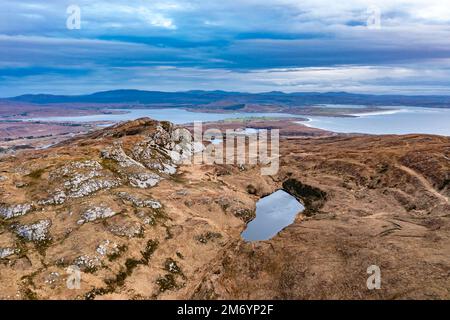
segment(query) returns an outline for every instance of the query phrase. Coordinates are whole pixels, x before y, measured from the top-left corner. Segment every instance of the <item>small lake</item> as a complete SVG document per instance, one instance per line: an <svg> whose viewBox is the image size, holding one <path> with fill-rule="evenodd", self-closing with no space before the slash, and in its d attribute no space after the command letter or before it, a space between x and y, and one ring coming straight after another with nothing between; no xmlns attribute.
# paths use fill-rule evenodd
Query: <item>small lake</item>
<svg viewBox="0 0 450 320"><path fill-rule="evenodd" d="M304 210L304 206L295 198L283 190L278 190L270 195L259 200L256 205L256 218L249 223L241 235L245 241L259 241L271 239L273 237L285 227L293 223L298 213L302 212Z"/></svg>
<svg viewBox="0 0 450 320"><path fill-rule="evenodd" d="M358 117L337 117L307 116L309 122L298 122L311 127L342 133L388 134L408 134L412 133L435 134L439 135L450 136L450 108L431 108L409 107L399 107L399 110L389 110L371 113L359 114L353 114Z"/></svg>

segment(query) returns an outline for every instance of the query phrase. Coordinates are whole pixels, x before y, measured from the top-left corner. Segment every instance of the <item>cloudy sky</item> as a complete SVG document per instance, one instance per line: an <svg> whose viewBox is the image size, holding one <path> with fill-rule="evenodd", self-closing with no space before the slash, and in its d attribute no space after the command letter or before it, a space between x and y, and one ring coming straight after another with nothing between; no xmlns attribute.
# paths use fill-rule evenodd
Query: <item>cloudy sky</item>
<svg viewBox="0 0 450 320"><path fill-rule="evenodd" d="M0 0L0 97L30 93L75 94L122 88L171 91L179 91L197 89L261 92L266 91L342 91L372 93L434 94L450 94L450 0L350 0L346 1L322 0L132 0L125 1L110 0ZM72 10L71 5L79 6L81 19L79 30Z"/></svg>

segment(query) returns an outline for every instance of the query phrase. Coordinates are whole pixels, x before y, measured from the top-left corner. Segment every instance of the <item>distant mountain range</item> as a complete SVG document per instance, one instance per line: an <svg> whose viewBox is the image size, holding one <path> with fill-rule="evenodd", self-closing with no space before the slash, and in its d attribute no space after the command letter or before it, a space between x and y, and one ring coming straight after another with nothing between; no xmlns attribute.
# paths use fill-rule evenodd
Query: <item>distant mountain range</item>
<svg viewBox="0 0 450 320"><path fill-rule="evenodd" d="M359 104L376 106L383 105L389 105L396 106L401 105L435 107L450 107L450 96L422 96L386 95L355 94L344 92L331 92L325 93L309 92L285 93L276 91L263 93L249 93L218 91L201 91L171 92L132 90L113 90L84 95L62 95L40 94L28 94L10 98L0 99L0 101L9 101L38 104L71 103L91 103L108 104L112 103L131 104L158 104L189 105L194 106L198 105L237 104L274 104L286 107L293 107L317 104L346 104L355 105Z"/></svg>

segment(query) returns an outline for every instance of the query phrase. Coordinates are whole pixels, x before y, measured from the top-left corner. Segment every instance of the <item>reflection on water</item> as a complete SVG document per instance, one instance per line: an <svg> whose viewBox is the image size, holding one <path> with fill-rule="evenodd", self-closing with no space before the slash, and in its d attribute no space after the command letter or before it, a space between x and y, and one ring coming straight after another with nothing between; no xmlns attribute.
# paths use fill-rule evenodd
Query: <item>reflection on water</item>
<svg viewBox="0 0 450 320"><path fill-rule="evenodd" d="M285 227L293 223L298 213L302 212L304 210L304 206L292 196L284 191L278 190L270 195L259 200L256 205L256 218L249 223L246 229L242 234L243 239L247 241L258 241L271 239L274 236Z"/></svg>

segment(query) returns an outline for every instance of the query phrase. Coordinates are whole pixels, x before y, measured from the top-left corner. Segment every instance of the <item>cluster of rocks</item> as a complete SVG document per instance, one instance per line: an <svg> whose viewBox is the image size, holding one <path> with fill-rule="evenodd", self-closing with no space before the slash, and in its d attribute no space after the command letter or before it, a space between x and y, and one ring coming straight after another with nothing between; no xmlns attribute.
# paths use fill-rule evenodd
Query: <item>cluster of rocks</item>
<svg viewBox="0 0 450 320"><path fill-rule="evenodd" d="M49 174L50 181L58 181L63 178L62 186L56 189L47 199L39 200L38 205L61 205L69 198L79 198L88 196L98 191L118 187L126 180L133 187L142 189L154 187L162 180L164 175L172 175L176 173L177 166L196 152L203 150L204 146L201 142L194 143L190 134L186 129L179 128L174 130L172 125L168 123L157 126L155 131L132 148L130 156L125 151L119 142L101 151L100 155L103 159L110 160L117 164L117 169L112 172L110 168L103 167L97 160L74 161L55 170Z"/></svg>
<svg viewBox="0 0 450 320"><path fill-rule="evenodd" d="M100 207L94 207L89 209L80 216L83 218L76 223L81 224L88 222L91 222L99 219L103 219L111 217L115 215L116 214L111 208L103 206L98 206Z"/></svg>
<svg viewBox="0 0 450 320"><path fill-rule="evenodd" d="M136 216L141 219L144 224L153 226L156 224L157 220L157 215L154 213L150 213L146 211L142 210L140 210L136 212Z"/></svg>
<svg viewBox="0 0 450 320"><path fill-rule="evenodd" d="M88 255L83 255L78 257L74 260L73 264L80 268L80 270L88 272L93 272L95 271L102 266L102 264L101 260L98 256L94 256L92 257Z"/></svg>
<svg viewBox="0 0 450 320"><path fill-rule="evenodd" d="M105 171L99 162L92 160L86 160L84 161L80 161L72 162L56 170L50 174L50 179L54 180L62 178L65 179L63 185L64 190L66 191L58 190L48 199L40 201L45 204L63 204L67 197L76 198L84 197L103 189L110 189L119 186L121 183L120 179L113 177L114 176L107 177Z"/></svg>
<svg viewBox="0 0 450 320"><path fill-rule="evenodd" d="M70 196L73 198L78 198L87 196L100 190L109 189L120 186L121 184L120 180L112 179L110 180L108 179L104 180L92 180L88 181L82 185L81 186L72 188Z"/></svg>
<svg viewBox="0 0 450 320"><path fill-rule="evenodd" d="M155 170L162 174L174 175L177 170L177 165L182 164L185 160L190 159L195 152L203 151L204 147L201 142L193 142L190 132L186 129L181 128L173 129L172 124L167 124L165 129L162 125L157 126L156 131L152 136L137 144L132 151L133 157L150 169Z"/></svg>
<svg viewBox="0 0 450 320"><path fill-rule="evenodd" d="M73 260L72 264L76 266L81 270L85 272L94 272L103 266L104 258L109 258L120 254L124 250L123 247L116 243L109 240L104 240L96 247L95 254L91 255L83 255L79 256Z"/></svg>
<svg viewBox="0 0 450 320"><path fill-rule="evenodd" d="M93 177L99 175L98 171L102 170L102 166L97 161L93 160L85 160L83 161L75 161L68 164L50 173L50 178L56 178L60 176L73 176L77 172L81 170L88 170L90 177ZM76 177L73 178L76 179Z"/></svg>
<svg viewBox="0 0 450 320"><path fill-rule="evenodd" d="M48 233L49 233L49 229L52 223L50 219L44 219L32 224L23 225L19 225L15 227L15 233L20 237L29 241L42 241L49 240Z"/></svg>
<svg viewBox="0 0 450 320"><path fill-rule="evenodd" d="M147 173L143 172L145 173L134 173L129 175L128 177L130 184L134 187L143 189L152 187L156 185L161 181L161 177L159 175L152 173Z"/></svg>
<svg viewBox="0 0 450 320"><path fill-rule="evenodd" d="M123 200L130 202L136 207L143 208L148 207L146 208L159 209L162 207L161 203L155 200L150 199L144 200L138 198L125 192L119 192L117 195Z"/></svg>
<svg viewBox="0 0 450 320"><path fill-rule="evenodd" d="M176 173L176 166L172 163L172 159L168 156L168 150L162 147L155 145L154 140L151 138L143 141L139 143L133 148L132 153L135 158L145 165L145 167L151 170L159 172L159 173L172 174Z"/></svg>
<svg viewBox="0 0 450 320"><path fill-rule="evenodd" d="M120 246L116 243L109 240L105 240L97 246L96 251L100 256L111 256L119 253L121 249L120 250Z"/></svg>
<svg viewBox="0 0 450 320"><path fill-rule="evenodd" d="M94 272L103 266L103 262L105 257L112 257L119 254L123 249L123 245L122 247L118 244L109 240L104 240L96 247L95 254L91 255L83 255L79 256L73 260L72 264L76 266L81 270L85 272Z"/></svg>
<svg viewBox="0 0 450 320"><path fill-rule="evenodd" d="M22 216L43 206L56 205L61 205L70 199L85 197L100 191L118 187L127 181L132 187L145 189L153 187L166 177L175 174L177 170L177 166L197 152L203 150L203 143L193 143L190 133L185 129L174 129L170 123L161 123L147 136L131 148L129 152L118 143L102 150L100 155L103 160L83 160L69 162L49 172L48 183L51 187L49 195L36 202L15 204L0 204L0 218L10 219ZM130 222L122 224L109 225L108 231L117 236L130 238L142 236L144 231L143 224L154 224L157 211L145 210L146 208L156 210L162 208L162 204L156 200L140 198L125 192L118 192L118 197L142 211L141 222ZM49 231L52 224L51 219L45 219L29 224L14 224L12 230L19 237L29 241L40 242L50 240ZM117 253L119 246L106 240L96 248L97 257L81 256L76 259L75 265L89 269L98 267L101 257ZM116 212L105 205L88 208L77 221L78 225L115 216ZM18 249L8 248L0 248L0 259L16 254ZM24 169L19 173L24 175L29 173ZM0 176L0 182L5 181L6 177Z"/></svg>
<svg viewBox="0 0 450 320"><path fill-rule="evenodd" d="M155 186L161 181L162 177L154 172L148 172L146 167L142 164L127 155L120 145L117 144L101 152L101 155L103 158L115 161L122 170L118 170L118 173L123 177L127 179L131 186L138 188L150 188Z"/></svg>
<svg viewBox="0 0 450 320"><path fill-rule="evenodd" d="M32 203L27 203L23 204L18 204L12 205L0 204L0 217L4 218L5 219L10 219L16 217L22 216L28 213L34 209L34 207Z"/></svg>

